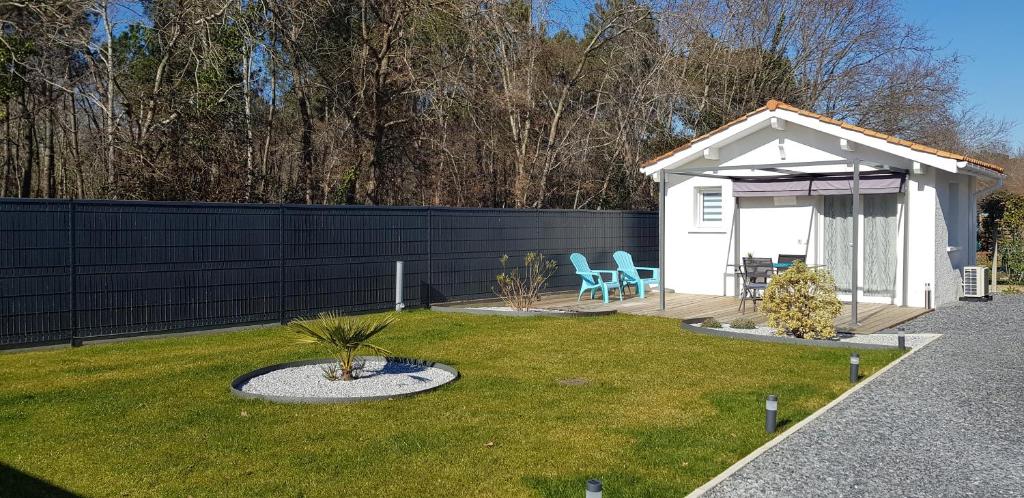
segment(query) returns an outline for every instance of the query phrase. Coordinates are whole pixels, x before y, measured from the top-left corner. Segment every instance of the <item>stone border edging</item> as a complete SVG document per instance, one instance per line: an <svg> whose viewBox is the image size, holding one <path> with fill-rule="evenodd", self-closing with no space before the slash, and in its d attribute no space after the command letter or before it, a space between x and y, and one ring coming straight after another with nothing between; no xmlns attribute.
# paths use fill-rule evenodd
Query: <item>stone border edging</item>
<svg viewBox="0 0 1024 498"><path fill-rule="evenodd" d="M847 342L836 340L827 340L805 339L783 336L768 336L719 330L697 326L683 321L680 325L683 330L699 334L736 339L794 345L824 347L828 348L874 350L897 349L899 347L879 344L874 344Z"/></svg>
<svg viewBox="0 0 1024 498"><path fill-rule="evenodd" d="M798 422L784 432L773 438L744 457L704 484L689 493L685 498L696 498L703 495L739 471L754 460L798 431L852 395L913 354L934 342L939 336L919 347L910 349L905 353L883 367L873 374L844 392L824 406Z"/></svg>
<svg viewBox="0 0 1024 498"><path fill-rule="evenodd" d="M478 307L466 306L462 303L457 302L449 304L431 305L429 310L446 313L464 313L478 315L521 317L551 316L560 317L577 317L604 316L614 314L618 311L613 309L607 310L576 310L559 312L553 311L508 311L490 310L482 309Z"/></svg>
<svg viewBox="0 0 1024 498"><path fill-rule="evenodd" d="M359 356L365 360L381 360L392 362L418 365L442 370L455 375L451 380L420 391L389 395L357 397L308 397L267 395L250 393L242 391L242 386L251 379L275 370L293 367L310 365L337 361L331 358L325 358L309 360L301 360L271 365L257 369L242 375L233 380L231 384L231 393L238 398L247 399L259 399L278 403L297 404L334 404L386 400L413 396L429 392L451 383L459 379L460 375L456 369L448 365L419 359L400 357L366 356Z"/></svg>

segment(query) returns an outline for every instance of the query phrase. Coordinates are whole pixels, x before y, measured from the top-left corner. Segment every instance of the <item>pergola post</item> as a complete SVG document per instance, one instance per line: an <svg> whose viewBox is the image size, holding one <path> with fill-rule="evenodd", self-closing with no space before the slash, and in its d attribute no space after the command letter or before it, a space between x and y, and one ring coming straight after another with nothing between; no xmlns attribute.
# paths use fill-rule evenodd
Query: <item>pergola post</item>
<svg viewBox="0 0 1024 498"><path fill-rule="evenodd" d="M663 169L659 171L659 262L658 266L659 270L659 293L660 308L663 312L666 308L665 269L666 257L665 250L666 214L665 209L667 189L667 172Z"/></svg>
<svg viewBox="0 0 1024 498"><path fill-rule="evenodd" d="M860 180L860 161L853 161L852 212L852 228L853 232L852 241L851 298L851 321L854 328L859 323L858 316L858 296L859 280L858 276L859 266L858 262L859 248L859 227L861 204L859 196Z"/></svg>

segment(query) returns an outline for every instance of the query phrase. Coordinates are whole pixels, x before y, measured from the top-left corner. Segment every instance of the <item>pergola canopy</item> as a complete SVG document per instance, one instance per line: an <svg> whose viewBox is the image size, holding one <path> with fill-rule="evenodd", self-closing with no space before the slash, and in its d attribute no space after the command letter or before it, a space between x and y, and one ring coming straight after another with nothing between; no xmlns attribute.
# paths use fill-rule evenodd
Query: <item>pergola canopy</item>
<svg viewBox="0 0 1024 498"><path fill-rule="evenodd" d="M848 195L853 193L854 174L822 174L820 175L792 175L774 178L742 177L730 177L733 182L733 197L801 196L806 195ZM873 174L864 174L860 176L859 193L864 194L902 193L905 189L906 175L902 173L882 172Z"/></svg>

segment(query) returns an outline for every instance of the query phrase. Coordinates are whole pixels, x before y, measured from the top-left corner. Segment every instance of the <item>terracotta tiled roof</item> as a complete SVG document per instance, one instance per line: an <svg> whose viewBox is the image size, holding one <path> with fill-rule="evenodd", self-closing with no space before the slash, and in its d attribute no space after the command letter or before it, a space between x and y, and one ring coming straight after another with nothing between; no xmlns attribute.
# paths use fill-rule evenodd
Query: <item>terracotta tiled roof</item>
<svg viewBox="0 0 1024 498"><path fill-rule="evenodd" d="M667 152L642 164L642 168L648 166L677 153L688 149L695 143L721 132L762 112L781 109L797 113L803 116L812 118L875 138L886 140L887 142L907 147L913 150L927 153L954 160L968 162L1001 174L1004 173L1004 168L996 164L984 161L964 155L938 149L854 125L826 116L796 107L777 100L769 100L766 105L739 117L714 130L695 138L689 142Z"/></svg>

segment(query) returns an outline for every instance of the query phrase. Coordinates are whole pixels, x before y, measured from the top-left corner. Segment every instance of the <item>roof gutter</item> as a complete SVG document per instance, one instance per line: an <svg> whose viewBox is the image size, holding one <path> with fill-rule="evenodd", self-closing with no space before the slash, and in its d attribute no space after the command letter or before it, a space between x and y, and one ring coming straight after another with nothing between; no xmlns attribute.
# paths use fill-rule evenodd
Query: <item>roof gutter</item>
<svg viewBox="0 0 1024 498"><path fill-rule="evenodd" d="M983 168L966 161L957 161L957 167L965 172L974 176L986 178L994 181L994 184L975 192L977 198L983 198L1003 187L1006 175L998 173L987 168Z"/></svg>

